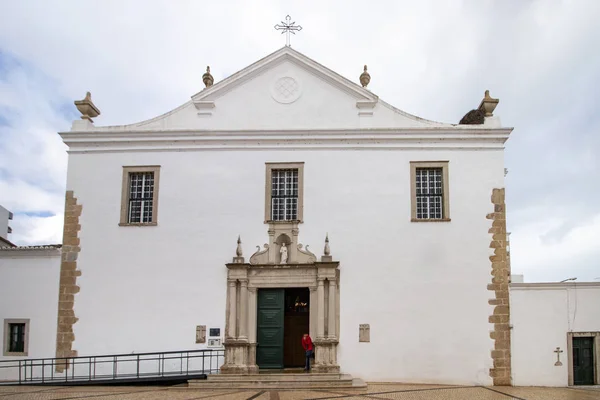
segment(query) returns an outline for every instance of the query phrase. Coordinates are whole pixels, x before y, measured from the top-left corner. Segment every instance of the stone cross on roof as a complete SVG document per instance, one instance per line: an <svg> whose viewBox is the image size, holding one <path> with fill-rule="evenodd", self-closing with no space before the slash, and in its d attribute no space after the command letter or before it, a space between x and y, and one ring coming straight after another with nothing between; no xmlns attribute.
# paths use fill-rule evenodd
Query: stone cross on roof
<svg viewBox="0 0 600 400"><path fill-rule="evenodd" d="M285 19L285 22L281 20L281 24L277 24L273 27L277 30L282 30L281 34L286 33L286 46L290 47L290 33L295 35L295 31L301 31L302 27L298 25L295 25L295 21L291 21L291 18L288 14Z"/></svg>

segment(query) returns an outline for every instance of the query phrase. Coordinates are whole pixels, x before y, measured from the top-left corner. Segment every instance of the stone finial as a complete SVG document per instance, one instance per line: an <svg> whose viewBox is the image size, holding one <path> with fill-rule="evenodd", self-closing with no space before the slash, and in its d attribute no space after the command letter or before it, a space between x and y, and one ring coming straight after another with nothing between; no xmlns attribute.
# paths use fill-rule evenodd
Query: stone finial
<svg viewBox="0 0 600 400"><path fill-rule="evenodd" d="M100 115L100 111L93 103L91 99L91 94L88 90L84 99L82 100L78 100L74 101L74 103L81 114L82 114L81 119L85 119L93 122L92 118L94 118Z"/></svg>
<svg viewBox="0 0 600 400"><path fill-rule="evenodd" d="M242 244L240 235L238 235L236 251L236 255L237 256L233 257L233 263L244 263L245 261L242 250L241 244L241 242Z"/></svg>
<svg viewBox="0 0 600 400"><path fill-rule="evenodd" d="M332 262L333 260L332 256L329 254L331 253L330 250L328 234L326 234L325 243L323 254L323 256L321 256L321 262Z"/></svg>
<svg viewBox="0 0 600 400"><path fill-rule="evenodd" d="M328 234L326 234L325 244L324 249L324 254L325 256L329 256L330 254L330 247L329 243Z"/></svg>
<svg viewBox="0 0 600 400"><path fill-rule="evenodd" d="M213 85L214 81L214 79L210 72L210 66L207 66L206 72L202 75L203 82L207 88Z"/></svg>
<svg viewBox="0 0 600 400"><path fill-rule="evenodd" d="M241 238L242 237L238 236L237 243L236 253L237 257L241 257L243 256L241 244Z"/></svg>
<svg viewBox="0 0 600 400"><path fill-rule="evenodd" d="M364 65L364 70L359 79L362 86L363 87L367 87L370 82L371 78L369 73L367 71L367 65Z"/></svg>
<svg viewBox="0 0 600 400"><path fill-rule="evenodd" d="M486 90L483 98L479 106L479 110L483 112L485 117L492 117L494 109L495 109L499 102L499 99L495 99L490 97L489 92L489 90Z"/></svg>

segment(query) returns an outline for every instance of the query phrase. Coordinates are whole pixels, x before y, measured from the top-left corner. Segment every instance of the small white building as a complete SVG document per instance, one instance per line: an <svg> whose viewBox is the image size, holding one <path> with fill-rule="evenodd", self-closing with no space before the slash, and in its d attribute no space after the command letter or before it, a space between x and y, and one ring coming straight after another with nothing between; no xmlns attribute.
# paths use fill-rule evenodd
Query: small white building
<svg viewBox="0 0 600 400"><path fill-rule="evenodd" d="M62 138L69 148L64 236L58 284L45 295L56 319L52 339L35 356L55 355L61 357L225 347L226 358L220 373L254 374L261 370L304 366L304 354L299 340L308 331L316 346L315 372L345 372L366 380L472 385L567 384L567 379L540 380L522 371L524 351L520 329L529 329L521 314L538 300L523 303L516 285L511 292L517 304L510 304L510 268L504 196L504 145L511 132L493 113L498 101L486 93L478 108L467 113L458 124L428 121L396 109L368 89L370 78L366 65L356 84L286 46L216 84L209 71L202 76L206 87L178 108L156 118L124 126L96 126L91 119L101 114L89 95L75 103L83 115ZM567 329L557 324L555 334L565 340L550 340L546 344L567 349ZM535 357L545 364L547 349L541 347ZM25 310L15 313L34 322ZM600 331L594 324L585 329Z"/></svg>
<svg viewBox="0 0 600 400"><path fill-rule="evenodd" d="M511 283L511 311L513 384L517 386L558 386L596 384L600 384L600 283L588 282L561 282L557 283Z"/></svg>
<svg viewBox="0 0 600 400"><path fill-rule="evenodd" d="M29 358L54 357L55 353L57 318L57 310L59 287L61 245L49 245L51 246L0 247L0 320L3 324L3 339L1 360ZM9 378L4 370L0 370L0 380Z"/></svg>

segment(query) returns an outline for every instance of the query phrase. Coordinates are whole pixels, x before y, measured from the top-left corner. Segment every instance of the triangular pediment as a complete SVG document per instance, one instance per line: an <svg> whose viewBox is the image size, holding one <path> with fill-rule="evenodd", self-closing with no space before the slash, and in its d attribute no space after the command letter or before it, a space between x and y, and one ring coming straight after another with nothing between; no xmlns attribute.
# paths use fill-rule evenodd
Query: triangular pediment
<svg viewBox="0 0 600 400"><path fill-rule="evenodd" d="M346 78L297 51L286 46L221 81L207 87L192 96L191 100L176 109L157 117L138 123L116 127L97 128L123 131L146 130L238 131L267 130L283 131L325 129L345 130L352 129L453 127L453 125L426 120L406 113L380 100L378 96L366 88Z"/></svg>
<svg viewBox="0 0 600 400"><path fill-rule="evenodd" d="M379 98L375 94L338 74L288 46L286 46L267 56L220 82L201 91L192 97L192 102L208 101L212 101L258 76L283 64L288 63L309 73L329 84L353 97L358 100L377 102Z"/></svg>

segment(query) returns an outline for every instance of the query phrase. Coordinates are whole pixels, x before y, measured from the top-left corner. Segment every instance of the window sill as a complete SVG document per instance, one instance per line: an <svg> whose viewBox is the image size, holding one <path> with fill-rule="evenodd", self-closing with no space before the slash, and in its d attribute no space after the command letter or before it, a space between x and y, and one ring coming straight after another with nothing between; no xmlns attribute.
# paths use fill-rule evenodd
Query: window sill
<svg viewBox="0 0 600 400"><path fill-rule="evenodd" d="M411 222L451 222L451 219L449 218L435 219L427 219L411 218Z"/></svg>
<svg viewBox="0 0 600 400"><path fill-rule="evenodd" d="M136 227L153 226L157 226L157 224L156 222L152 222L150 223L121 223L117 224L120 226L127 227L135 226Z"/></svg>
<svg viewBox="0 0 600 400"><path fill-rule="evenodd" d="M267 220L263 223L268 224L296 224L303 223L303 221L301 220Z"/></svg>
<svg viewBox="0 0 600 400"><path fill-rule="evenodd" d="M4 351L3 356L20 357L26 357L28 356L28 352L5 352Z"/></svg>

